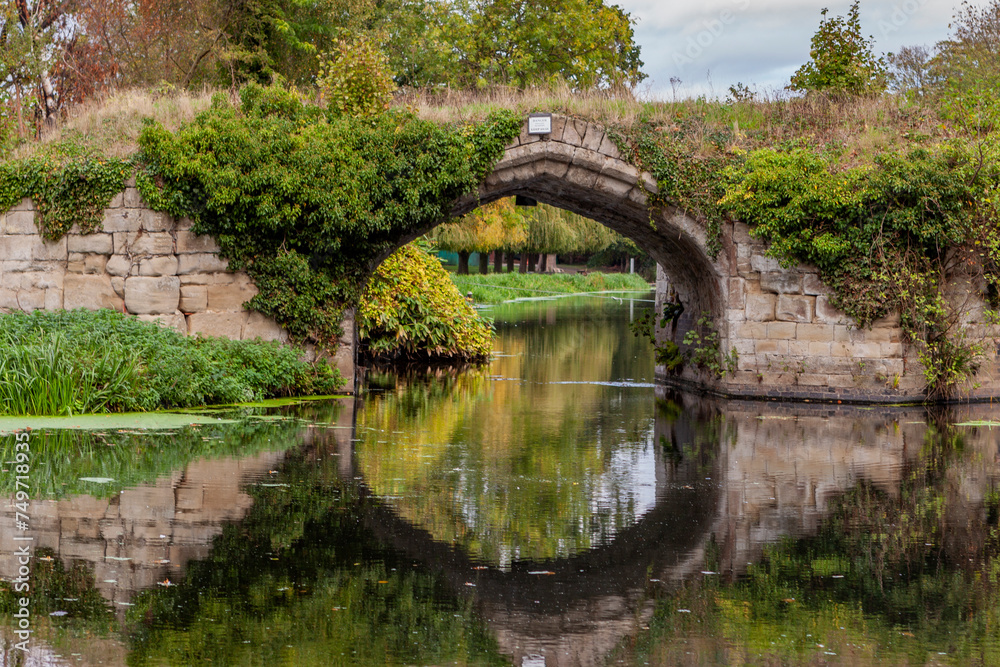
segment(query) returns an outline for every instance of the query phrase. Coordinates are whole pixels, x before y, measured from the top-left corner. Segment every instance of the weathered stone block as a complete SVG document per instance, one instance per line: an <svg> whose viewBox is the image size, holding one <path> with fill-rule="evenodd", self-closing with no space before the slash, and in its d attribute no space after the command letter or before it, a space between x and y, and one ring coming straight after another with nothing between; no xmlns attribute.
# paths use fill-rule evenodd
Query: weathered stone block
<svg viewBox="0 0 1000 667"><path fill-rule="evenodd" d="M164 232L118 232L114 233L114 254L149 255L168 255L174 253L174 241L171 234Z"/></svg>
<svg viewBox="0 0 1000 667"><path fill-rule="evenodd" d="M141 260L139 266L139 275L146 276L163 276L176 275L177 270L179 263L178 258L174 255L163 255Z"/></svg>
<svg viewBox="0 0 1000 667"><path fill-rule="evenodd" d="M782 294L778 296L775 311L775 318L782 321L808 323L813 321L815 297L795 296Z"/></svg>
<svg viewBox="0 0 1000 667"><path fill-rule="evenodd" d="M779 294L802 294L802 280L801 276L792 271L769 271L767 272L762 272L760 278L760 286L762 291Z"/></svg>
<svg viewBox="0 0 1000 667"><path fill-rule="evenodd" d="M788 355L788 340L766 340L757 340L755 343L755 354L767 354Z"/></svg>
<svg viewBox="0 0 1000 667"><path fill-rule="evenodd" d="M731 309L745 309L746 305L746 281L741 278L728 278L728 307Z"/></svg>
<svg viewBox="0 0 1000 667"><path fill-rule="evenodd" d="M179 308L183 313L193 313L202 312L207 309L207 287L203 285L194 285L182 284Z"/></svg>
<svg viewBox="0 0 1000 667"><path fill-rule="evenodd" d="M0 234L22 235L27 234L38 234L39 231L35 222L35 215L34 211L9 211L2 219L2 224L0 224Z"/></svg>
<svg viewBox="0 0 1000 667"><path fill-rule="evenodd" d="M108 259L106 255L96 254L85 255L83 272L89 274L106 274L106 266Z"/></svg>
<svg viewBox="0 0 1000 667"><path fill-rule="evenodd" d="M817 274L813 273L807 273L803 275L803 288L802 293L808 295L812 295L814 296L824 294L829 291Z"/></svg>
<svg viewBox="0 0 1000 667"><path fill-rule="evenodd" d="M203 313L193 313L187 317L188 329L189 334L200 334L208 336L220 336L235 339L241 339L243 326L247 314L239 312L233 312L215 313L205 312Z"/></svg>
<svg viewBox="0 0 1000 667"><path fill-rule="evenodd" d="M123 194L123 205L128 208L133 208L142 209L147 207L139 191L136 187L127 187Z"/></svg>
<svg viewBox="0 0 1000 667"><path fill-rule="evenodd" d="M245 324L243 328L242 335L242 339L249 339L260 338L264 340L273 341L287 342L288 338L287 332L272 319L257 312L250 312L247 316Z"/></svg>
<svg viewBox="0 0 1000 667"><path fill-rule="evenodd" d="M132 263L128 257L119 254L111 256L105 266L107 273L114 276L125 276L129 275L132 269Z"/></svg>
<svg viewBox="0 0 1000 667"><path fill-rule="evenodd" d="M763 322L775 320L775 311L776 297L772 294L748 294L746 298L746 319L749 321L756 321Z"/></svg>
<svg viewBox="0 0 1000 667"><path fill-rule="evenodd" d="M195 254L178 255L179 262L177 271L178 275L183 275L197 273L213 273L226 271L228 265L227 261L219 258L218 255L210 253L199 253Z"/></svg>
<svg viewBox="0 0 1000 667"><path fill-rule="evenodd" d="M102 224L104 232L110 233L129 232L137 232L140 228L141 224L141 220L137 209L123 208L105 210Z"/></svg>
<svg viewBox="0 0 1000 667"><path fill-rule="evenodd" d="M732 339L731 343L732 348L736 350L740 358L749 357L755 354L755 340L741 338L739 339Z"/></svg>
<svg viewBox="0 0 1000 667"><path fill-rule="evenodd" d="M124 298L124 278L120 277L110 277L110 283L116 295L123 300Z"/></svg>
<svg viewBox="0 0 1000 667"><path fill-rule="evenodd" d="M904 350L902 342L884 342L880 344L880 353L883 358L902 358Z"/></svg>
<svg viewBox="0 0 1000 667"><path fill-rule="evenodd" d="M801 373L796 376L796 383L803 386L828 386L829 376L824 374Z"/></svg>
<svg viewBox="0 0 1000 667"><path fill-rule="evenodd" d="M605 134L598 149L598 152L613 159L620 160L621 158L620 152L617 146L610 136Z"/></svg>
<svg viewBox="0 0 1000 667"><path fill-rule="evenodd" d="M847 324L852 321L841 311L830 305L828 296L823 295L816 296L816 320L822 323L833 324Z"/></svg>
<svg viewBox="0 0 1000 667"><path fill-rule="evenodd" d="M235 311L243 311L243 303L257 295L258 291L256 287L251 284L236 284L226 285L207 285L207 309L214 312Z"/></svg>
<svg viewBox="0 0 1000 667"><path fill-rule="evenodd" d="M17 290L9 288L0 288L0 309L19 310L19 307L17 301Z"/></svg>
<svg viewBox="0 0 1000 667"><path fill-rule="evenodd" d="M110 277L102 274L70 274L64 279L63 304L65 309L85 308L91 310L106 308L122 311L123 300L115 291L112 286Z"/></svg>
<svg viewBox="0 0 1000 667"><path fill-rule="evenodd" d="M176 254L206 253L219 253L219 248L214 238L210 235L197 235L192 232L184 230L180 230L176 232Z"/></svg>
<svg viewBox="0 0 1000 667"><path fill-rule="evenodd" d="M44 297L44 309L48 311L56 311L64 309L63 290L59 288L50 288L45 290Z"/></svg>
<svg viewBox="0 0 1000 667"><path fill-rule="evenodd" d="M46 289L32 288L17 290L15 301L16 305L15 307L26 312L44 309Z"/></svg>
<svg viewBox="0 0 1000 667"><path fill-rule="evenodd" d="M160 232L172 230L174 223L172 217L165 213L149 210L143 210L141 217L141 229L150 232Z"/></svg>
<svg viewBox="0 0 1000 667"><path fill-rule="evenodd" d="M744 338L753 340L766 338L767 334L767 324L762 322L747 321L736 324L731 330L731 335L735 338Z"/></svg>
<svg viewBox="0 0 1000 667"><path fill-rule="evenodd" d="M125 306L130 313L137 314L174 314L178 308L180 296L180 280L175 276L151 277L131 276L125 279Z"/></svg>
<svg viewBox="0 0 1000 667"><path fill-rule="evenodd" d="M598 151L605 136L604 130L598 125L594 123L588 123L585 135L582 142L582 147L591 151Z"/></svg>
<svg viewBox="0 0 1000 667"><path fill-rule="evenodd" d="M829 357L831 353L831 342L808 342L808 352L809 356L814 357L820 356Z"/></svg>
<svg viewBox="0 0 1000 667"><path fill-rule="evenodd" d="M772 322L767 324L767 338L772 339L794 339L796 336L796 324L792 322Z"/></svg>
<svg viewBox="0 0 1000 667"><path fill-rule="evenodd" d="M776 272L782 270L778 260L761 254L755 254L751 256L751 266L753 270L762 272Z"/></svg>
<svg viewBox="0 0 1000 667"><path fill-rule="evenodd" d="M26 272L4 276L4 283L7 287L21 289L31 289L35 288L44 289L63 289L65 273L59 266L47 270Z"/></svg>
<svg viewBox="0 0 1000 667"><path fill-rule="evenodd" d="M113 235L105 233L95 233L86 235L72 234L67 236L67 248L68 252L93 253L109 255L113 253Z"/></svg>
<svg viewBox="0 0 1000 667"><path fill-rule="evenodd" d="M726 314L726 319L730 326L745 321L745 311L742 307L738 309L727 309Z"/></svg>
<svg viewBox="0 0 1000 667"><path fill-rule="evenodd" d="M0 237L0 258L6 261L18 260L29 261L33 258L33 248L35 239L27 235L5 235Z"/></svg>
<svg viewBox="0 0 1000 667"><path fill-rule="evenodd" d="M804 341L811 341L828 343L833 341L834 337L834 325L827 324L800 323L796 325L796 339Z"/></svg>

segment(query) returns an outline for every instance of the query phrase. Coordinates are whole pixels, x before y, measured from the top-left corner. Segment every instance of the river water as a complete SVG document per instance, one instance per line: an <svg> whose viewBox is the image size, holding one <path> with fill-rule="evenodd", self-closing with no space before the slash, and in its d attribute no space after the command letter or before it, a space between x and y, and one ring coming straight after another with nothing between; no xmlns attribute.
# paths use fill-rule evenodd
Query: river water
<svg viewBox="0 0 1000 667"><path fill-rule="evenodd" d="M844 664L1000 664L1000 532L1000 412L986 405L938 410L728 402L656 390L650 345L631 335L627 323L650 307L646 294L519 302L490 310L498 331L495 359L487 369L369 372L361 399L274 403L167 415L62 420L0 420L5 509L0 519L0 600L4 613L2 665L359 665ZM28 505L16 506L18 451L28 453ZM26 595L31 633L26 654L17 648L20 600ZM31 546L27 593L10 592L18 582L17 550Z"/></svg>

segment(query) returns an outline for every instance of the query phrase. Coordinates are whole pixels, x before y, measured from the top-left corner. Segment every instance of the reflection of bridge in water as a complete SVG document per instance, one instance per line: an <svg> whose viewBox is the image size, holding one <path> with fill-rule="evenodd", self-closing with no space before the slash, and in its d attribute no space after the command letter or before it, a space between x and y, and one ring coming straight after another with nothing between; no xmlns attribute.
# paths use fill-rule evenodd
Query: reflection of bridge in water
<svg viewBox="0 0 1000 667"><path fill-rule="evenodd" d="M765 404L706 405L685 397L688 404L675 419L659 416L656 426L657 503L637 523L620 531L608 544L571 557L513 564L509 569L487 568L458 549L435 540L428 532L403 520L386 503L366 503L365 524L377 537L444 578L458 597L471 597L505 653L521 664L528 655L544 655L547 666L596 664L625 637L635 634L651 615L656 589L699 576L736 576L760 556L764 546L783 537L815 533L833 499L863 481L896 495L909 460L919 451L926 433L923 410L868 410ZM250 459L199 461L168 478L126 490L110 500L84 496L33 503L38 547L51 547L63 561L83 560L92 566L99 591L121 611L138 592L166 579L181 580L187 561L206 557L224 522L239 521L251 506L242 486L280 466L281 453L267 453ZM996 478L997 435L983 428L965 444L984 453L970 467L952 472L951 489L974 508L981 508L987 481ZM339 479L368 492L353 466L351 429L306 429L304 444L319 456L339 455ZM12 534L0 533L0 548L12 553ZM11 577L11 559L1 559L0 576ZM345 409L339 423L348 426L353 414ZM703 575L709 557L717 574Z"/></svg>

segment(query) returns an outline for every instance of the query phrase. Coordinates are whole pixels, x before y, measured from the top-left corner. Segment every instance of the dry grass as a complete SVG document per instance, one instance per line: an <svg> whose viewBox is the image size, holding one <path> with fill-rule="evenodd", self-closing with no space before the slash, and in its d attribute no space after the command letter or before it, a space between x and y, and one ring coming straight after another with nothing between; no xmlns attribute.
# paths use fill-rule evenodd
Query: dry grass
<svg viewBox="0 0 1000 667"><path fill-rule="evenodd" d="M912 144L915 136L938 140L949 133L933 109L915 105L899 97L858 98L839 100L816 96L805 98L775 92L760 99L722 102L702 99L687 99L674 102L643 102L627 96L613 96L599 92L581 94L557 88L521 91L502 89L483 91L457 91L447 90L399 95L396 104L410 106L423 118L442 123L478 121L496 109L513 109L523 113L545 111L599 122L607 126L630 127L640 122L649 123L687 143L695 154L708 155L716 152L795 144L839 149L845 165L866 163L877 153L901 149Z"/></svg>
<svg viewBox="0 0 1000 667"><path fill-rule="evenodd" d="M839 101L820 97L794 98L779 92L751 100L721 102L702 99L667 102L638 101L626 91L616 95L603 91L577 93L565 86L521 91L502 88L480 91L443 90L399 93L393 105L411 108L423 119L441 123L480 121L497 109L513 109L525 114L534 111L547 111L625 128L646 122L683 141L694 155L708 155L723 151L795 144L840 150L842 166L867 163L880 152L904 149L916 135L934 141L949 132L933 111L890 96ZM135 152L143 118L152 118L173 131L208 107L215 91L206 89L198 92L133 90L119 91L72 109L57 127L45 133L41 141L20 146L11 157L25 157L57 142L69 140L75 145L110 156L127 157Z"/></svg>
<svg viewBox="0 0 1000 667"><path fill-rule="evenodd" d="M153 118L172 131L193 119L197 113L209 107L212 96L216 91L206 89L199 91L171 91L166 93L147 90L127 90L111 93L70 109L54 128L44 130L41 140L29 142L15 149L12 158L26 157L60 142L71 141L78 147L112 157L127 157L136 152L144 118Z"/></svg>

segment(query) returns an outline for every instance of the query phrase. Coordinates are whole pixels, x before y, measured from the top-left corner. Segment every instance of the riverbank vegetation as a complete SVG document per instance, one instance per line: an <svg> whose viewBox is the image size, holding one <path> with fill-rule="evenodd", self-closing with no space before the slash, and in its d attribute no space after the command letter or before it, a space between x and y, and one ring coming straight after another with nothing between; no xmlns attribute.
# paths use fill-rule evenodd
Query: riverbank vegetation
<svg viewBox="0 0 1000 667"><path fill-rule="evenodd" d="M340 372L323 362L313 364L301 360L299 350L276 343L185 336L173 330L109 310L95 311L75 311L12 313L0 316L0 415L58 415L103 412L142 411L252 401L270 397L332 394L345 384Z"/></svg>
<svg viewBox="0 0 1000 667"><path fill-rule="evenodd" d="M357 310L358 332L364 356L380 361L412 361L416 360L481 361L488 359L492 350L492 328L489 322L480 316L457 290L438 260L416 245L412 244L398 250L379 266L371 280Z"/></svg>
<svg viewBox="0 0 1000 667"><path fill-rule="evenodd" d="M606 123L626 158L654 175L659 187L651 202L681 208L705 223L713 252L721 251L723 221L742 220L782 263L813 263L832 292L833 302L862 327L895 313L923 365L930 395L947 395L971 383L989 345L990 315L974 304L948 300L948 285L963 280L980 289L989 307L1000 306L1000 241L995 193L1000 184L999 106L992 92L1000 78L996 0L985 8L957 7L949 38L930 50L913 47L882 56L863 34L856 2L845 16L821 15L811 54L784 91L759 91L735 82L724 100L637 101L630 91L644 77L628 14L614 6L565 0L539 8L530 21L514 20L510 7L492 2L462 12L457 3L432 3L425 12L406 5L364 5L364 10L315 14L297 3L275 2L254 13L219 0L228 21L194 32L196 10L176 13L168 23L141 7L134 16L117 13L103 0L77 15L65 11L23 41L8 41L0 79L0 207L26 196L37 197L45 235L56 239L82 211L81 227L96 224L100 202L135 171L145 199L155 208L194 219L197 231L214 235L233 267L246 269L261 291L249 306L274 318L297 339L329 344L337 338L343 305L355 302L376 260L387 255L399 237L447 220L452 201L475 188L516 133L522 113L539 109ZM57 129L57 119L74 103L104 95L124 109L119 122L93 108ZM103 33L113 23L122 34L149 41L150 55L141 62L130 55L131 39ZM568 22L581 41L538 39ZM163 81L148 96L125 97L113 91ZM215 85L232 92L209 95L182 92ZM154 35L174 35L169 59ZM80 67L48 71L43 62L77 63ZM31 142L31 111L43 141ZM60 57L32 59L30 46ZM107 38L72 41L80 34Z"/></svg>
<svg viewBox="0 0 1000 667"><path fill-rule="evenodd" d="M498 273L483 275L465 275L451 274L451 279L461 294L469 295L476 304L496 304L516 299L609 291L634 291L651 290L652 288L644 279L636 274L602 273L597 272L584 274L524 274L516 273Z"/></svg>

